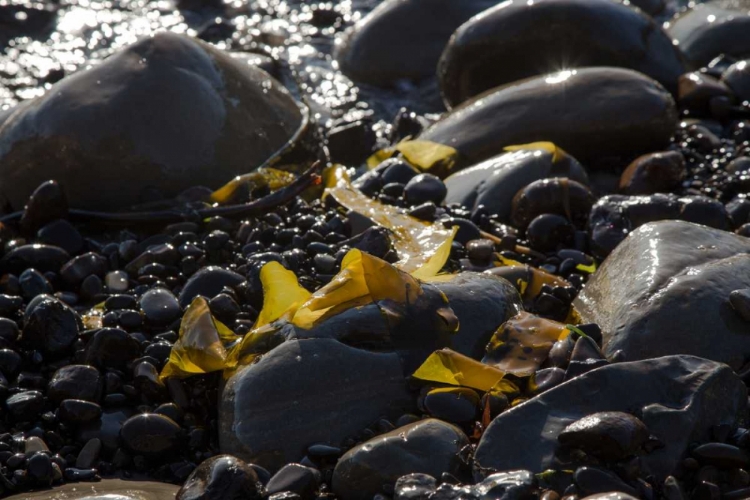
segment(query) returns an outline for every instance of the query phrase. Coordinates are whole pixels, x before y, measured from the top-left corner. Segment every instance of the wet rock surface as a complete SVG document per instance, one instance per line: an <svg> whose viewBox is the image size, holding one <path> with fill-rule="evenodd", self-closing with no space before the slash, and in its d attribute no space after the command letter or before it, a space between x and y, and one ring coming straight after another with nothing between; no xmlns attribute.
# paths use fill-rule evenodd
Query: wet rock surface
<svg viewBox="0 0 750 500"><path fill-rule="evenodd" d="M14 500L37 500L48 499L52 494L59 498L74 500L108 500L114 498L125 500L172 500L178 487L163 483L144 481L131 481L115 479L109 479L99 483L87 484L72 484L58 487L53 490L43 490L36 492L13 495L7 498Z"/></svg>
<svg viewBox="0 0 750 500"><path fill-rule="evenodd" d="M620 350L621 359L629 360L644 359L673 354L693 354L726 363L738 370L747 359L745 321L730 305L730 295L734 290L746 288L744 267L750 263L746 253L750 248L745 238L722 231L684 222L663 221L642 226L617 247L576 300L576 306L585 321L595 321L602 327L604 352L610 357ZM618 287L607 286L607 277L617 275Z"/></svg>
<svg viewBox="0 0 750 500"><path fill-rule="evenodd" d="M559 73L508 84L464 103L421 134L420 138L451 146L457 149L462 156L461 164L466 167L500 153L504 147L543 140L553 142L581 161L651 152L667 145L676 123L677 116L673 99L665 89L653 80L633 71L616 68L587 68ZM560 122L567 122L567 127L561 128L554 125ZM621 98L613 99L614 94Z"/></svg>
<svg viewBox="0 0 750 500"><path fill-rule="evenodd" d="M746 389L737 376L725 365L690 356L669 356L650 360L614 364L588 372L504 413L493 421L481 439L475 455L475 473L482 478L492 471L520 466L535 471L542 471L555 466L559 437L569 425L588 414L604 411L635 411L649 431L663 443L663 447L641 457L641 467L658 477L665 477L683 457L691 441L706 439L714 426L725 424L731 427L746 404ZM525 435L515 432L519 425L528 430L537 429Z"/></svg>
<svg viewBox="0 0 750 500"><path fill-rule="evenodd" d="M673 93L677 87L677 79L684 71L681 55L669 37L651 17L624 4L604 0L584 1L568 0L562 1L543 0L532 3L518 1L503 3L470 20L457 29L442 55L438 69L443 97L450 108L495 87L564 68L596 66L614 66L632 69L652 77ZM544 25L546 29L540 30L539 25Z"/></svg>

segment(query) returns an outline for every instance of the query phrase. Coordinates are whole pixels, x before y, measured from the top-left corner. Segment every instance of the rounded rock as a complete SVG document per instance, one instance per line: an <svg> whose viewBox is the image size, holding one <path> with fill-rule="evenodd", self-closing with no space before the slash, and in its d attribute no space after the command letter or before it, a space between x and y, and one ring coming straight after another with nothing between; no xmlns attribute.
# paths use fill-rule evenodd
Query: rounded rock
<svg viewBox="0 0 750 500"><path fill-rule="evenodd" d="M181 429L174 421L160 414L139 414L130 418L123 423L120 432L120 438L124 446L133 453L149 456L162 456L170 454L180 446Z"/></svg>
<svg viewBox="0 0 750 500"><path fill-rule="evenodd" d="M416 176L409 180L404 189L404 196L408 204L412 206L419 205L430 202L440 205L443 201L447 193L447 189L442 180L432 174L424 173Z"/></svg>
<svg viewBox="0 0 750 500"><path fill-rule="evenodd" d="M621 175L619 186L621 192L632 195L649 194L660 192L668 192L680 186L683 179L686 175L685 162L683 155L675 150L644 155L634 160Z"/></svg>
<svg viewBox="0 0 750 500"><path fill-rule="evenodd" d="M589 415L570 424L559 434L558 440L562 445L578 448L588 453L606 460L620 460L639 451L649 438L648 428L637 418L629 414L621 412L600 412Z"/></svg>
<svg viewBox="0 0 750 500"><path fill-rule="evenodd" d="M177 493L176 500L259 500L262 496L262 488L255 470L243 461L230 455L219 455L203 461L190 475Z"/></svg>
<svg viewBox="0 0 750 500"><path fill-rule="evenodd" d="M145 293L140 299L139 304L147 322L155 326L164 326L169 324L179 318L182 312L177 299L169 290L162 288L155 288Z"/></svg>

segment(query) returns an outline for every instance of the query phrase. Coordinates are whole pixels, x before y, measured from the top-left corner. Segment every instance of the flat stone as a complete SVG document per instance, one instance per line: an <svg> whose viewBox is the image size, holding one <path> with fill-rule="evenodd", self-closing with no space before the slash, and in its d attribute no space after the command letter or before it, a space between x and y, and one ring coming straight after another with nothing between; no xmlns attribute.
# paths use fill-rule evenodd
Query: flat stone
<svg viewBox="0 0 750 500"><path fill-rule="evenodd" d="M319 444L338 446L384 416L393 419L413 408L414 398L407 389L407 383L398 354L393 353L371 352L350 347L332 339L289 340L265 354L258 362L241 369L227 381L220 398L219 409L219 437L221 452L234 455L274 471L287 463L301 461L310 445ZM287 409L281 415L278 409L283 407Z"/></svg>
<svg viewBox="0 0 750 500"><path fill-rule="evenodd" d="M747 390L739 377L727 365L691 356L669 356L650 360L612 364L581 375L504 412L494 419L481 438L475 454L475 477L480 478L494 470L521 468L536 472L564 466L556 457L558 436L571 423L591 413L606 411L637 411L652 434L665 446L640 457L645 475L653 474L658 481L663 481L684 457L691 443L709 440L712 429L718 425L734 426L747 405Z"/></svg>
<svg viewBox="0 0 750 500"><path fill-rule="evenodd" d="M333 491L344 500L370 500L377 494L383 494L384 486L393 486L402 475L413 473L423 473L438 478L444 473L458 475L462 465L459 453L463 447L469 444L468 438L459 428L436 419L426 419L394 430L390 432L376 437L351 449L339 459L334 472L332 481Z"/></svg>
<svg viewBox="0 0 750 500"><path fill-rule="evenodd" d="M678 121L673 97L657 82L642 74L622 68L598 67L565 71L511 83L467 101L424 131L418 138L454 147L461 153L456 165L460 168L472 165L503 152L505 147L547 140L554 143L588 166L596 166L596 161L614 157L623 158L629 162L638 155L665 149Z"/></svg>
<svg viewBox="0 0 750 500"><path fill-rule="evenodd" d="M609 357L620 351L621 359L630 361L674 354L692 354L728 364L737 371L750 357L747 323L730 305L730 295L733 291L750 287L750 240L732 233L681 221L662 221L643 225L634 231L607 257L573 303L585 323L598 323L603 333L603 353Z"/></svg>
<svg viewBox="0 0 750 500"><path fill-rule="evenodd" d="M492 88L557 70L601 66L612 66L632 69L655 79L672 92L676 92L678 78L685 70L680 52L665 32L649 15L622 3L605 0L539 0L529 3L525 0L514 0L501 3L466 22L452 36L441 57L438 70L443 97L449 108Z"/></svg>
<svg viewBox="0 0 750 500"><path fill-rule="evenodd" d="M464 21L496 4L498 0L386 0L347 31L337 45L334 55L343 73L356 81L381 86L393 86L400 79L418 80L433 77L442 51L452 34Z"/></svg>
<svg viewBox="0 0 750 500"><path fill-rule="evenodd" d="M88 70L81 71L54 84L48 92L6 119L0 135L0 176L3 180L2 193L18 210L38 185L52 177L59 182L72 207L101 210L127 207L149 199L148 191L163 197L173 197L189 187L200 185L217 188L235 176L259 166L286 146L306 124L306 111L298 105L282 85L261 69L234 59L222 51L193 38L171 33L161 33L142 39Z"/></svg>

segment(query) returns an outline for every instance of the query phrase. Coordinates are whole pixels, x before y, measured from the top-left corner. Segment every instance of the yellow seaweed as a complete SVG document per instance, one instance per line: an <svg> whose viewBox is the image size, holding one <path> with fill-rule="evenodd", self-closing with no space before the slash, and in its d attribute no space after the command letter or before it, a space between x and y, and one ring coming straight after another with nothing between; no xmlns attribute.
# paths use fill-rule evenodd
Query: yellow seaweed
<svg viewBox="0 0 750 500"><path fill-rule="evenodd" d="M290 184L295 180L296 176L289 172L269 167L264 167L243 175L237 176L227 183L212 193L210 198L213 203L225 203L233 198L240 188L246 187L249 193L259 188L267 186L272 192Z"/></svg>
<svg viewBox="0 0 750 500"><path fill-rule="evenodd" d="M412 274L427 265L419 274L420 279L427 278L430 272L437 273L447 261L455 231L443 228L441 225L424 222L405 214L396 207L384 204L371 199L349 184L343 184L327 189L326 193L332 195L340 204L369 218L375 223L388 229L392 232L394 246L400 259L396 264L398 268Z"/></svg>
<svg viewBox="0 0 750 500"><path fill-rule="evenodd" d="M456 386L470 387L484 392L495 391L510 393L518 393L518 388L511 382L504 379L506 373L497 368L480 362L449 349L441 349L431 354L412 376L421 380L446 384Z"/></svg>
<svg viewBox="0 0 750 500"><path fill-rule="evenodd" d="M382 149L370 156L367 160L367 164L370 169L374 168L387 159L392 157L395 153L400 153L407 162L413 166L425 172L439 168L442 177L452 169L458 156L458 152L455 148L442 144L424 140L407 140L402 141L394 146Z"/></svg>
<svg viewBox="0 0 750 500"><path fill-rule="evenodd" d="M172 348L169 359L159 377L163 380L170 377L184 378L192 375L208 373L234 367L237 362L234 349L229 346L240 338L236 335L226 326L211 315L207 301L203 297L197 296L188 307L183 316L179 331L179 338Z"/></svg>
<svg viewBox="0 0 750 500"><path fill-rule="evenodd" d="M503 324L494 334L487 347L487 352L484 361L505 372L521 377L530 376L538 369L548 356L550 350L555 342L564 338L571 333L565 324L539 317L527 312L521 312Z"/></svg>
<svg viewBox="0 0 750 500"><path fill-rule="evenodd" d="M382 260L356 249L351 249L342 260L341 270L329 283L313 294L308 301L301 305L293 315L291 321L295 325L301 328L309 329L328 318L353 307L359 307L378 301L389 300L399 303L413 304L422 292L421 286L415 278Z"/></svg>
<svg viewBox="0 0 750 500"><path fill-rule="evenodd" d="M555 145L554 143L546 141L540 141L519 145L513 145L505 147L503 151L511 152L521 150L543 150L553 154L552 162L555 163L567 157L569 155L563 149Z"/></svg>
<svg viewBox="0 0 750 500"><path fill-rule="evenodd" d="M259 328L279 319L288 312L293 311L311 297L311 293L299 285L298 279L294 272L286 269L279 262L268 262L261 268L260 277L263 290L263 306L253 329Z"/></svg>

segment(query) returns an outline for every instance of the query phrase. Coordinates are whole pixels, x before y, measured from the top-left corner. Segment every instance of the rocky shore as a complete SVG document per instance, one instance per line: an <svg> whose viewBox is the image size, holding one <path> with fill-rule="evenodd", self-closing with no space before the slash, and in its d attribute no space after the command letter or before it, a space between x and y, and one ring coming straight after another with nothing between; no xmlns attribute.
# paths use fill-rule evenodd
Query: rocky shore
<svg viewBox="0 0 750 500"><path fill-rule="evenodd" d="M718 0L688 5L658 0L388 0L326 2L194 0L93 4L79 0L38 3L12 0L0 8L0 497L12 499L149 500L736 500L750 498L750 439L747 386L750 374L750 2Z"/></svg>

